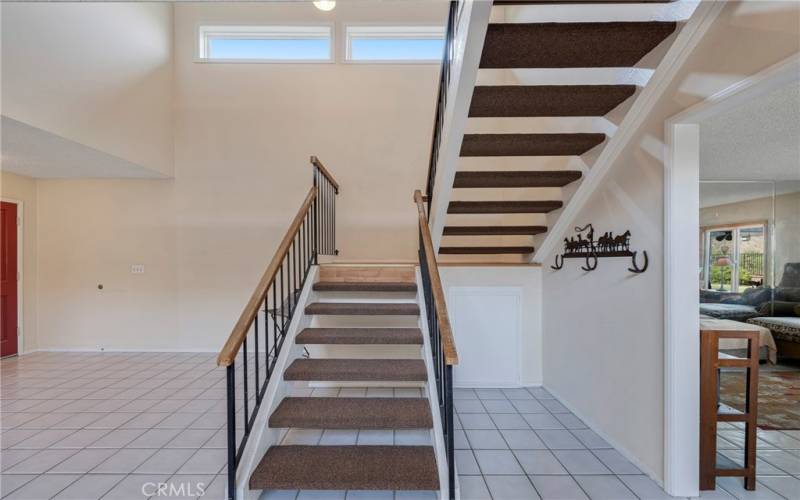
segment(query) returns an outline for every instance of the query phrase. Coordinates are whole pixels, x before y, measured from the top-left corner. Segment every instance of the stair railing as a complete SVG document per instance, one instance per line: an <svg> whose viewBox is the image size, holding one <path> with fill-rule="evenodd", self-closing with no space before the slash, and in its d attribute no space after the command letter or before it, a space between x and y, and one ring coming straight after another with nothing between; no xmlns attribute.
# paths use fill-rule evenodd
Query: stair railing
<svg viewBox="0 0 800 500"><path fill-rule="evenodd" d="M236 472L252 427L273 372L306 279L312 265L317 264L319 255L334 255L338 253L335 242L335 201L340 186L319 160L311 156L313 183L305 198L218 356L218 365L226 368L228 500L233 500L236 495ZM243 434L237 442L237 421L242 422ZM237 373L235 367L240 363L243 369ZM248 343L253 346L252 352L248 352Z"/></svg>
<svg viewBox="0 0 800 500"><path fill-rule="evenodd" d="M437 166L442 138L442 131L446 108L452 61L454 56L454 42L456 34L458 13L461 0L451 0L449 6L448 20L446 29L443 55L440 74L431 150L426 187L426 193L429 210L432 202Z"/></svg>
<svg viewBox="0 0 800 500"><path fill-rule="evenodd" d="M419 219L419 261L422 280L427 322L432 354L432 359L445 444L448 470L449 499L455 498L454 430L453 381L453 366L458 365L458 356L449 319L443 290L430 231L423 197L419 189L414 192L414 200L417 206Z"/></svg>

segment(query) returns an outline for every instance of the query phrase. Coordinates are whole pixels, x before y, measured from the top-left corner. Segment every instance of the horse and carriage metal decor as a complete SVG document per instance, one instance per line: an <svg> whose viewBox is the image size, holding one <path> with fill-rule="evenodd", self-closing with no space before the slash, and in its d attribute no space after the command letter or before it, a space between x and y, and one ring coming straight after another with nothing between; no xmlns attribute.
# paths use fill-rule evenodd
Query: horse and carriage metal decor
<svg viewBox="0 0 800 500"><path fill-rule="evenodd" d="M611 232L606 232L595 240L595 231L591 223L583 227L575 227L577 237L564 238L564 253L555 257L555 265L550 267L554 270L562 269L565 258L585 258L586 263L580 268L587 272L594 271L597 267L599 258L610 257L631 257L632 266L627 269L633 273L640 274L647 270L649 261L646 251L642 251L644 262L641 268L636 261L638 251L630 251L630 244L631 231L627 230L622 234L616 235Z"/></svg>

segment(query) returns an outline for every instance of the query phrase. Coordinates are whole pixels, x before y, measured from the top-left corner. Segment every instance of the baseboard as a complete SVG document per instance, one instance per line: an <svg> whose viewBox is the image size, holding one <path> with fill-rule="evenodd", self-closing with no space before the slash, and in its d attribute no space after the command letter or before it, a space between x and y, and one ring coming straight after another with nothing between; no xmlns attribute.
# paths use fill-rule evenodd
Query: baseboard
<svg viewBox="0 0 800 500"><path fill-rule="evenodd" d="M458 383L454 383L453 387L460 389L490 389L495 388L504 389L531 388L542 387L542 382L527 382L517 383L501 384L488 382L476 381L471 382L469 381L464 382L460 380Z"/></svg>
<svg viewBox="0 0 800 500"><path fill-rule="evenodd" d="M576 416L580 419L592 430L613 447L621 454L655 482L663 489L664 485L663 479L659 478L655 475L651 469L645 466L628 450L601 430L599 426L594 421L575 409L575 407L561 396L558 392L545 385L541 386L548 391L552 395Z"/></svg>

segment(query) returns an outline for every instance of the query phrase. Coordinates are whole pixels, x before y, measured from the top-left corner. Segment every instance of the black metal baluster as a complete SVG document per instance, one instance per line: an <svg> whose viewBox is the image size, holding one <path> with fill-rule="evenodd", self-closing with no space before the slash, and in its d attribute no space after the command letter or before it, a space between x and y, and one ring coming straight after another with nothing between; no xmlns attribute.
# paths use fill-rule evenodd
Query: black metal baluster
<svg viewBox="0 0 800 500"><path fill-rule="evenodd" d="M327 249L326 253L329 255L333 254L332 249L331 235L330 224L331 213L330 190L330 184L326 182L326 218L327 216L326 225L327 229L326 231Z"/></svg>
<svg viewBox="0 0 800 500"><path fill-rule="evenodd" d="M293 240L290 248L289 259L291 263L291 283L292 281L291 290L291 302L289 324L291 324L291 317L293 317L294 312L296 308L296 294L295 294L297 286L296 277L296 268L297 262L295 252L296 249L295 240Z"/></svg>
<svg viewBox="0 0 800 500"><path fill-rule="evenodd" d="M282 262L280 267L281 285L280 303L281 329L281 335L282 337L285 330L286 324L285 325L286 319L285 303L284 284L284 263Z"/></svg>
<svg viewBox="0 0 800 500"><path fill-rule="evenodd" d="M270 351L269 344L269 328L268 307L269 289L274 286L274 280L267 289L264 300L264 342L265 358L264 362L265 366L265 376L264 391L266 391L270 378L270 372L269 355Z"/></svg>
<svg viewBox="0 0 800 500"><path fill-rule="evenodd" d="M299 237L299 260L300 284L300 289L302 290L304 283L304 271L306 263L305 258L305 218L301 223Z"/></svg>
<svg viewBox="0 0 800 500"><path fill-rule="evenodd" d="M448 467L448 473L449 495L450 499L455 499L455 469L454 456L453 405L452 370L452 365L447 365L445 373L445 394L446 436L446 447Z"/></svg>
<svg viewBox="0 0 800 500"><path fill-rule="evenodd" d="M273 291L273 350L277 350L278 321L277 296L277 286ZM273 355L273 364L277 357L277 351Z"/></svg>
<svg viewBox="0 0 800 500"><path fill-rule="evenodd" d="M295 306L298 298L297 293L298 289L302 287L300 279L300 269L301 263L300 256L299 252L301 244L301 234L297 233L294 248L295 271L297 274L295 284L294 296L295 298Z"/></svg>
<svg viewBox="0 0 800 500"><path fill-rule="evenodd" d="M255 386L256 406L260 403L261 399L260 397L259 378L259 360L258 337L259 335L258 318L259 315L257 310L256 317L254 321L254 346L255 382Z"/></svg>
<svg viewBox="0 0 800 500"><path fill-rule="evenodd" d="M313 229L313 262L315 265L318 264L318 222L317 213L318 201L318 197L314 198L312 211Z"/></svg>
<svg viewBox="0 0 800 500"><path fill-rule="evenodd" d="M244 415L245 431L243 441L249 433L249 414L248 410L249 404L248 397L248 364L247 360L248 356L247 351L247 339L245 338L242 343L243 353L243 381L244 403Z"/></svg>
<svg viewBox="0 0 800 500"><path fill-rule="evenodd" d="M227 417L227 431L228 451L227 455L228 483L228 500L234 500L235 496L235 484L237 464L236 458L235 423L235 379L234 362L226 367Z"/></svg>

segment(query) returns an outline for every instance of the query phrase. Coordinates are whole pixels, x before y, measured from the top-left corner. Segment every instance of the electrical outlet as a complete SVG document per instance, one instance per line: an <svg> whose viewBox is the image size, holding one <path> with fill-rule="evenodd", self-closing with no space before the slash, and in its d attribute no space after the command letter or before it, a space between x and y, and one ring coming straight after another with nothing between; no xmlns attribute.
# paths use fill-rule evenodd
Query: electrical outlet
<svg viewBox="0 0 800 500"><path fill-rule="evenodd" d="M145 272L145 266L142 264L133 264L135 265L131 265L131 274L144 274Z"/></svg>

